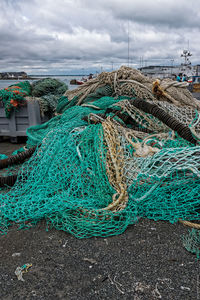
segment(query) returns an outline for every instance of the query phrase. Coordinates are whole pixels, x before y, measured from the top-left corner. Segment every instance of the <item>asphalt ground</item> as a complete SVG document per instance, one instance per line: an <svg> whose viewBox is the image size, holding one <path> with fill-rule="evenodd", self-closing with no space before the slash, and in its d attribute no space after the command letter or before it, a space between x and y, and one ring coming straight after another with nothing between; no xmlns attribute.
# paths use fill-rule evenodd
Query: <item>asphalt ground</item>
<svg viewBox="0 0 200 300"><path fill-rule="evenodd" d="M39 223L36 227L26 230L19 230L15 227L11 228L7 235L0 236L0 299L65 299L69 300L106 299L129 299L136 300L167 299L174 300L179 299L184 300L191 299L200 300L200 273L199 262L196 257L184 248L182 242L182 235L188 232L188 228L179 223L173 224L163 221L141 220L136 224L128 227L126 231L121 235L103 238L78 239L65 232L52 229L47 231L44 221ZM4 141L0 146L0 152L9 155L24 144L17 145ZM16 268L22 266L27 263L33 264L23 276L25 281L19 281L15 273Z"/></svg>

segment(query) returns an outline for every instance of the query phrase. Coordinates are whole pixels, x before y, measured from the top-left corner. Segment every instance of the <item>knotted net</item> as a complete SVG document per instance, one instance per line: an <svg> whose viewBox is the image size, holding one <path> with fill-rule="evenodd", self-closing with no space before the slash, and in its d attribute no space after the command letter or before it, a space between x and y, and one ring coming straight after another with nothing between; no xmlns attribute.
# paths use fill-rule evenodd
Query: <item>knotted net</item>
<svg viewBox="0 0 200 300"><path fill-rule="evenodd" d="M158 99L152 90L155 86L151 80L134 70L128 74L138 74L130 80L137 81L141 84L133 83L129 95L119 95L117 88L116 73L102 74L100 82L96 79L75 91L68 91L62 99L62 108L59 115L42 125L28 128L28 146L38 145L37 149L32 157L21 166L16 183L9 192L0 195L0 222L1 232L6 232L11 223L17 223L22 227L34 224L45 218L48 225L71 233L80 238L95 236L108 236L122 233L128 225L136 223L141 218L176 222L180 219L187 220L199 220L200 169L199 122L198 102L189 94L192 100L189 105L180 99L180 105L176 106L164 93ZM106 88L106 92L113 90L113 96L104 96L89 102L85 100L98 89L109 85L110 89ZM137 100L140 84L146 87L141 86L140 95L144 100ZM149 103L153 105L148 112L144 109ZM123 90L124 86L119 83L118 88ZM128 80L125 72L123 80ZM123 68L119 73L123 75Z"/></svg>

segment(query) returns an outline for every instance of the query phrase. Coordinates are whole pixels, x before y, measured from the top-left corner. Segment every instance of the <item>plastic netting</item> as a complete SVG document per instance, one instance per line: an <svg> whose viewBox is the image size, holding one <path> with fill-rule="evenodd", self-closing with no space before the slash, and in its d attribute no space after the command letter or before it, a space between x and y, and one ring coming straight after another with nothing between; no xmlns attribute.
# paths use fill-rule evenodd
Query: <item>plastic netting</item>
<svg viewBox="0 0 200 300"><path fill-rule="evenodd" d="M53 114L54 114L60 97L67 91L68 87L65 83L53 78L44 78L33 82L32 84L28 81L20 82L14 85L11 85L7 88L0 90L0 99L3 103L5 110L6 117L9 118L13 110L20 109L20 106L26 105L26 101L38 101L40 107L41 117L48 114L51 118Z"/></svg>
<svg viewBox="0 0 200 300"><path fill-rule="evenodd" d="M37 98L40 105L41 116L42 115L44 115L48 113L51 115L55 112L58 102L59 98L67 91L68 87L65 83L58 80L54 78L45 78L37 81L33 82L32 87L32 96Z"/></svg>
<svg viewBox="0 0 200 300"><path fill-rule="evenodd" d="M160 150L152 156L142 157L133 156L135 149L130 144L120 127L114 125L119 137L118 147L115 138L112 144L111 158L115 161L108 161L109 142L105 140L105 131L102 124L89 125L82 120L83 116L96 112L94 109L76 106L67 110L63 115L50 120L46 126L34 131L34 139L29 135L31 144L43 142L35 154L28 162L24 164L18 177L18 181L9 193L0 196L1 202L1 220L3 231L11 221L23 224L27 222L35 222L44 218L56 228L68 231L79 237L104 236L121 233L126 229L128 225L133 223L140 217L147 217L156 220L167 220L173 223L180 218L185 219L199 219L199 164L197 158L200 152L200 146L192 146L180 138L176 141L154 137L153 143L158 142ZM115 194L119 200L121 191L113 185L114 179L110 182L108 176L113 163L122 171L122 180L127 190L127 202L123 208L117 203L118 210L106 209L113 200ZM123 162L118 167L118 159ZM112 139L113 129L109 133ZM113 152L117 156L113 159Z"/></svg>
<svg viewBox="0 0 200 300"><path fill-rule="evenodd" d="M200 231L196 229L191 229L187 234L183 235L182 240L183 240L183 244L187 251L191 252L191 253L196 255L199 260L200 256Z"/></svg>
<svg viewBox="0 0 200 300"><path fill-rule="evenodd" d="M32 95L35 97L41 97L49 94L60 95L64 94L66 92L67 88L66 84L63 82L54 78L46 78L33 82L32 87Z"/></svg>
<svg viewBox="0 0 200 300"><path fill-rule="evenodd" d="M176 222L180 219L187 220L198 220L200 211L199 204L200 184L200 166L199 157L200 153L199 138L199 113L197 108L188 105L177 107L174 103L160 102L152 97L149 101L156 102L158 107L162 107L170 115L166 118L178 126L185 125L194 137L193 143L183 138L175 131L161 121L161 116L156 117L155 112L159 112L159 108L154 108L154 116L133 105L136 98L124 96L102 97L98 89L99 99L87 102L84 98L82 105L78 105L80 90L79 88L77 94L70 102L66 95L59 100L57 111L62 113L44 124L29 128L27 132L28 137L27 146L39 145L32 158L23 164L19 172L17 181L13 187L8 193L0 195L0 224L2 233L6 232L9 226L15 223L22 227L34 224L45 218L48 225L71 233L79 238L95 236L108 236L122 233L129 225L137 222L139 218L147 218L155 220L165 220L171 222ZM147 129L151 130L150 134Z"/></svg>
<svg viewBox="0 0 200 300"><path fill-rule="evenodd" d="M16 109L25 104L25 97L30 95L31 93L31 86L29 82L27 81L23 81L25 82L20 82L15 85L12 85L7 88L0 90L0 101L2 101L4 105L5 109L6 117L9 118L13 109Z"/></svg>

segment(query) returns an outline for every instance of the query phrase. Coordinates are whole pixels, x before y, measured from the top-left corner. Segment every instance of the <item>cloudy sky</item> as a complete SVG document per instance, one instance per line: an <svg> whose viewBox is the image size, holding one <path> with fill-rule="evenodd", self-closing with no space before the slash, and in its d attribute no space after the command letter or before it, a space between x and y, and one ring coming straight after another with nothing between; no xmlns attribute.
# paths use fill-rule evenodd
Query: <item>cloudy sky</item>
<svg viewBox="0 0 200 300"><path fill-rule="evenodd" d="M69 0L0 0L0 71L25 71L29 74L80 74L105 70L109 71L117 68L124 64L134 67L163 64L165 65L178 64L182 62L180 55L183 49L189 48L193 55L191 59L192 64L200 64L200 45L199 41L200 31L200 1L195 0Z"/></svg>

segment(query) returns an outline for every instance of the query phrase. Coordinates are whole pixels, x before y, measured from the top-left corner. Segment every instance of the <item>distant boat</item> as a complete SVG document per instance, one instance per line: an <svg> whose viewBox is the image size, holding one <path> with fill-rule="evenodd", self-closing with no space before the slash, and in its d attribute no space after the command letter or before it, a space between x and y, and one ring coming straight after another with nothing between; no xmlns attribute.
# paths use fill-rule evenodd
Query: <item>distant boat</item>
<svg viewBox="0 0 200 300"><path fill-rule="evenodd" d="M73 85L81 85L88 81L88 80L93 79L93 74L91 74L87 77L89 78L82 77L82 79L81 80L73 79L70 81L70 84Z"/></svg>
<svg viewBox="0 0 200 300"><path fill-rule="evenodd" d="M76 84L79 85L81 85L85 83L87 81L82 81L76 80Z"/></svg>
<svg viewBox="0 0 200 300"><path fill-rule="evenodd" d="M168 66L160 65L147 66L139 68L140 71L144 74L150 77L155 78L173 78L175 79L178 74L184 75L185 74L188 78L192 76L196 75L197 71L196 72L197 66L192 66L192 65L189 58L192 56L191 52L188 50L183 50L181 57L184 58L184 62L177 66L173 66L174 60L175 59L171 59L171 67L169 64Z"/></svg>
<svg viewBox="0 0 200 300"><path fill-rule="evenodd" d="M77 79L72 79L70 82L71 85L81 85L85 82L84 81L76 80Z"/></svg>

